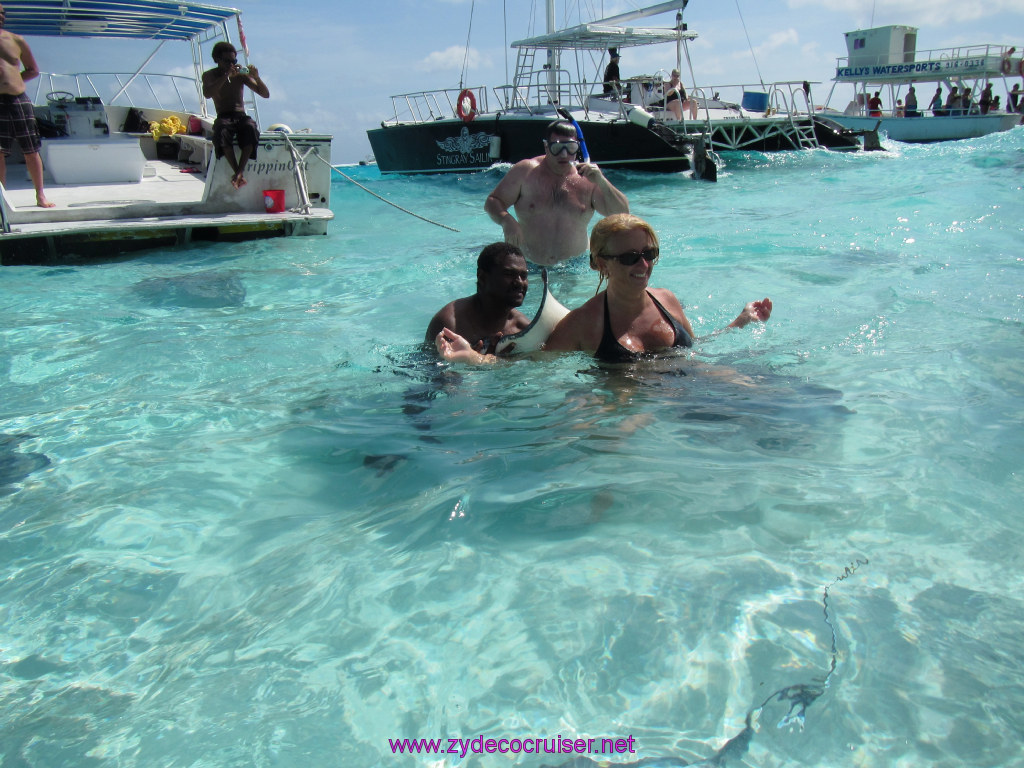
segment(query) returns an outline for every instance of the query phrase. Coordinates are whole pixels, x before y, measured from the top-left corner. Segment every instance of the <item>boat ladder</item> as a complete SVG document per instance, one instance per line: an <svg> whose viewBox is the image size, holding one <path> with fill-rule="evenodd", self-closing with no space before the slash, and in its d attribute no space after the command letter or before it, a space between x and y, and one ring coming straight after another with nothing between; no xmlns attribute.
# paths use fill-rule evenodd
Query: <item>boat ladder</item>
<svg viewBox="0 0 1024 768"><path fill-rule="evenodd" d="M808 96L802 89L797 90L791 89L787 107L785 104L787 100L783 91L777 87L772 92L772 100L778 110L781 101L788 115L791 128L789 138L796 149L816 149L821 147L816 135L813 114L813 109ZM797 92L804 98L807 118L806 123L797 113Z"/></svg>
<svg viewBox="0 0 1024 768"><path fill-rule="evenodd" d="M531 48L525 48L518 51L515 76L513 80L514 86L512 93L513 103L506 105L511 108L517 106L529 108L530 87L536 50ZM515 101L523 101L518 106ZM524 86L526 91L522 90Z"/></svg>

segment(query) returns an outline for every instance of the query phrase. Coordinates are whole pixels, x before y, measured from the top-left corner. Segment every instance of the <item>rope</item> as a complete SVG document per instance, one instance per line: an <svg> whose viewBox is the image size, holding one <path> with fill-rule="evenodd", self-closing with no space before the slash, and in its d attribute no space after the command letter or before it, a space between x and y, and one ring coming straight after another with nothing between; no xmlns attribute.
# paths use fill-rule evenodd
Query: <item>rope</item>
<svg viewBox="0 0 1024 768"><path fill-rule="evenodd" d="M460 91L464 86L465 78L468 67L469 50L472 30L473 14L475 7L475 0L472 1L470 11L469 26L467 33L467 38L462 69L460 76Z"/></svg>
<svg viewBox="0 0 1024 768"><path fill-rule="evenodd" d="M454 232L461 232L458 229L432 220L408 210L383 197L369 189L331 164L317 153L316 157L345 179L380 200L396 208L401 211L421 220Z"/></svg>
<svg viewBox="0 0 1024 768"><path fill-rule="evenodd" d="M762 88L764 91L766 88L764 82L750 38L746 28L744 19L739 4L739 0L736 0L737 11L739 15L748 44L758 75L759 81Z"/></svg>

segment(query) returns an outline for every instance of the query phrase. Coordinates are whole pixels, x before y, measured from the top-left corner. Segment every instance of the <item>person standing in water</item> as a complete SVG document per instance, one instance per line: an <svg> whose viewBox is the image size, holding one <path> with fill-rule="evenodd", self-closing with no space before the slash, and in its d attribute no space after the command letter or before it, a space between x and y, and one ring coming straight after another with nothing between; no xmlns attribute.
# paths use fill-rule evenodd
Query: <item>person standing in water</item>
<svg viewBox="0 0 1024 768"><path fill-rule="evenodd" d="M221 41L214 45L211 55L218 66L202 74L203 95L213 100L217 116L213 126L212 140L217 158L226 157L233 173L231 183L237 190L245 185L244 171L249 160L255 159L259 140L259 130L255 121L246 114L244 106L244 87L248 88L263 98L269 98L269 89L261 79L257 68L251 65L244 72L237 63L237 52L229 42ZM236 159L233 145L237 137L240 153Z"/></svg>
<svg viewBox="0 0 1024 768"><path fill-rule="evenodd" d="M587 248L587 227L595 212L605 215L629 212L628 198L605 178L597 165L587 162L575 163L580 146L575 127L569 121L557 120L548 125L544 142L545 154L516 163L489 195L484 207L491 219L502 226L505 241L521 248L529 261L539 265L552 266L584 253ZM508 211L513 206L518 219Z"/></svg>
<svg viewBox="0 0 1024 768"><path fill-rule="evenodd" d="M6 160L10 153L12 142L17 140L24 156L24 160L35 189L37 206L44 208L56 207L46 197L43 186L43 165L39 154L41 143L32 103L25 93L25 82L39 76L39 70L30 48L23 38L4 29L5 10L0 4L0 184L6 184Z"/></svg>

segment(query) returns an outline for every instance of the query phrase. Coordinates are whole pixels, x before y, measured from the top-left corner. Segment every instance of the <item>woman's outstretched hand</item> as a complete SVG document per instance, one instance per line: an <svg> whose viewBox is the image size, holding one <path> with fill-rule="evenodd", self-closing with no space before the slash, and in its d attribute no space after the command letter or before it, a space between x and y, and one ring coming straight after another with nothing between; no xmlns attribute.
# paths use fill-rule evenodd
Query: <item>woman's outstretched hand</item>
<svg viewBox="0 0 1024 768"><path fill-rule="evenodd" d="M748 303L738 317L731 323L729 327L741 328L752 322L764 322L768 320L771 314L772 308L772 301L767 297L762 300Z"/></svg>

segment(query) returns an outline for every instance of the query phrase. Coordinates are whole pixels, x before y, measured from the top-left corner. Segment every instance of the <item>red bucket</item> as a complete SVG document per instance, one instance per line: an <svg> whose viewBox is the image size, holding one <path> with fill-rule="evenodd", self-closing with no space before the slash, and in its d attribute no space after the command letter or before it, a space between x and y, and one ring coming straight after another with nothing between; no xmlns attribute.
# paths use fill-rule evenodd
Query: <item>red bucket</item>
<svg viewBox="0 0 1024 768"><path fill-rule="evenodd" d="M269 213L280 213L285 211L285 194L283 190L265 190L263 192L266 211Z"/></svg>

